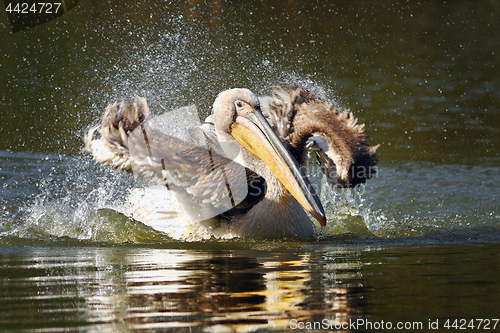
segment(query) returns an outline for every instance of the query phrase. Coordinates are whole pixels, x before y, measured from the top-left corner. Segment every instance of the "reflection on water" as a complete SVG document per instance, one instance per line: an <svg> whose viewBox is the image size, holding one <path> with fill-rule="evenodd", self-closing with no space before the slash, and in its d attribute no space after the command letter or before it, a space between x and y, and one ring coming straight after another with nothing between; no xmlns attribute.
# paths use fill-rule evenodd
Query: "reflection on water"
<svg viewBox="0 0 500 333"><path fill-rule="evenodd" d="M197 251L119 248L38 248L24 249L5 249L0 252L0 262L9 269L0 269L0 302L4 319L3 327L30 329L44 327L49 330L70 323L76 328L89 327L93 330L120 331L130 329L154 329L204 327L210 331L232 330L245 331L267 328L280 330L290 326L290 319L319 321L325 318L333 322L346 322L352 319L365 317L367 289L363 287L359 251L324 252L310 254L281 251L274 254L258 251ZM29 322L22 321L26 312L34 314Z"/></svg>
<svg viewBox="0 0 500 333"><path fill-rule="evenodd" d="M378 246L352 247L336 247L329 243L262 243L266 250L245 249L235 244L216 250L208 250L209 243L201 250L184 250L119 246L115 247L20 247L0 248L0 329L59 331L70 329L111 332L136 330L235 331L244 332L262 330L288 331L294 323L323 322L331 326L362 320L376 322L420 322L427 326L429 320L441 320L441 328L446 318L495 318L498 314L496 304L500 294L498 257L499 245L473 246L388 247L384 249Z"/></svg>

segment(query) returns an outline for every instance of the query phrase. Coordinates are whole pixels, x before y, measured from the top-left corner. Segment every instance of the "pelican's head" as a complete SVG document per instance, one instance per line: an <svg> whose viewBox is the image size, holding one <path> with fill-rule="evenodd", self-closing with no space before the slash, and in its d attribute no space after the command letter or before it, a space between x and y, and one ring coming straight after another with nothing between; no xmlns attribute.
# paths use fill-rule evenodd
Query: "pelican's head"
<svg viewBox="0 0 500 333"><path fill-rule="evenodd" d="M215 127L223 149L229 157L234 159L237 155L236 146L244 148L264 162L270 170L303 207L323 225L326 225L326 218L323 208L308 179L300 169L297 162L284 146L263 115L260 109L260 103L257 96L247 89L231 89L220 93L214 103L213 110Z"/></svg>

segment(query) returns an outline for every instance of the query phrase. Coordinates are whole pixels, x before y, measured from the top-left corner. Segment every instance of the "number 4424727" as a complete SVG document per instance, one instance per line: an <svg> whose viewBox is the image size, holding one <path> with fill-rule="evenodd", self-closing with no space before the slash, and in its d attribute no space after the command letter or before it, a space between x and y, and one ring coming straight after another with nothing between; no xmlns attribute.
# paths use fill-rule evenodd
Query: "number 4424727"
<svg viewBox="0 0 500 333"><path fill-rule="evenodd" d="M61 3L40 2L31 4L27 3L17 3L14 5L11 1L6 8L7 13L31 14L36 14L34 13L43 14L49 14L58 13L59 9L60 9Z"/></svg>
<svg viewBox="0 0 500 333"><path fill-rule="evenodd" d="M490 329L494 330L497 326L499 319L473 319L469 320L463 319L457 319L453 320L449 319L444 323L443 327L447 329L481 329L486 330Z"/></svg>

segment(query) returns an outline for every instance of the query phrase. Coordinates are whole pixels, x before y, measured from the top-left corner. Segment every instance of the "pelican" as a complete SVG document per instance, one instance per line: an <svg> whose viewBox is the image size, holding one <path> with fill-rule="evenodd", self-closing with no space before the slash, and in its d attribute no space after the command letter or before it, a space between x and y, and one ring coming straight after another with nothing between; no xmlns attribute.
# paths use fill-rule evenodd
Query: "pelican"
<svg viewBox="0 0 500 333"><path fill-rule="evenodd" d="M377 146L369 146L363 125L359 125L351 112L339 110L310 91L297 87L288 88L276 87L271 96L259 98L248 89L232 89L221 92L215 100L212 113L200 127L191 129L189 143L152 128L147 121L149 110L145 98L136 97L131 103L112 104L106 109L100 127L91 128L85 138L86 148L98 163L134 173L138 177L154 180L169 192L174 194L187 222L194 227L190 232L207 231L212 235L230 234L237 237L255 239L308 238L316 236L316 228L308 213L322 225L326 226L326 217L320 201L302 169L308 166L310 151L315 154L328 181L336 186L351 187L364 182L376 173ZM101 134L99 139L93 138L96 128Z"/></svg>

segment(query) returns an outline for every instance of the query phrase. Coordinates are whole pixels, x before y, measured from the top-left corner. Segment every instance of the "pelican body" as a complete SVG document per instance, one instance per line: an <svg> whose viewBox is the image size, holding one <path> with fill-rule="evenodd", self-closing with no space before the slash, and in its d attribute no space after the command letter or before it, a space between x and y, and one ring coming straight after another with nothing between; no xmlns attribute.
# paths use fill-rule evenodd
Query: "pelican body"
<svg viewBox="0 0 500 333"><path fill-rule="evenodd" d="M97 162L130 172L139 177L153 180L174 194L188 224L194 226L190 232L206 231L215 236L228 235L256 239L308 238L316 236L316 228L308 213L322 225L326 226L326 217L320 201L302 169L308 165L309 152L315 153L328 180L337 186L351 187L364 182L376 172L377 147L368 146L363 130L351 113L336 109L312 93L297 87L288 90L278 87L272 96L259 98L248 89L232 89L220 93L214 102L212 114L201 127L190 129L190 143L151 128L147 121L149 111L145 98L136 97L130 104L114 104L107 108L100 127L101 139L93 139L94 128L86 135L86 150L91 152Z"/></svg>

